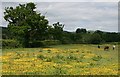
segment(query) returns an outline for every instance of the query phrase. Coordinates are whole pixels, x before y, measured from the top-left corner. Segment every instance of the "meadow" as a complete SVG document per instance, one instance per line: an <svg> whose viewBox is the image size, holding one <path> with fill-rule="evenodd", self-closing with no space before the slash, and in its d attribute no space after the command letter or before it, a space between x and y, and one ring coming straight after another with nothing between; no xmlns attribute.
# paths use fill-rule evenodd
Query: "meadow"
<svg viewBox="0 0 120 77"><path fill-rule="evenodd" d="M2 56L0 56L0 57L2 60L2 74L5 75L117 75L118 71L118 46L117 44L115 50L112 49L112 44L106 44L101 45L101 49L97 48L97 45L89 44L70 44L68 45L61 45L51 46L44 48L23 48L7 49L3 49L2 52ZM104 46L105 46L107 45L111 48L108 51L104 51Z"/></svg>

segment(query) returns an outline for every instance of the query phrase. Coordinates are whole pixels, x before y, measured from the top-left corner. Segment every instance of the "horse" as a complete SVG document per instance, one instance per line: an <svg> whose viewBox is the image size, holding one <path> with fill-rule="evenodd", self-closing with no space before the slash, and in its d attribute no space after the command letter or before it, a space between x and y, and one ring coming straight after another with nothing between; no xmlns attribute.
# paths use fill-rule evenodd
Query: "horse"
<svg viewBox="0 0 120 77"><path fill-rule="evenodd" d="M105 46L104 49L105 50L109 50L109 46Z"/></svg>
<svg viewBox="0 0 120 77"><path fill-rule="evenodd" d="M98 47L99 48L100 48L99 44Z"/></svg>

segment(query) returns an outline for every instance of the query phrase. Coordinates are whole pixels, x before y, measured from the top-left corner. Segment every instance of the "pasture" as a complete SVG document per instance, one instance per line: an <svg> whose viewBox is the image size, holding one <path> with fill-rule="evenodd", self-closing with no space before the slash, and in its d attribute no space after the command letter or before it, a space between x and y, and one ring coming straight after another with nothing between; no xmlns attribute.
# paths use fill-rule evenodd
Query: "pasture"
<svg viewBox="0 0 120 77"><path fill-rule="evenodd" d="M67 45L61 45L51 46L44 48L23 48L7 49L3 49L1 58L2 60L2 74L5 75L117 75L118 71L118 46L117 44L115 50L112 50L112 45L110 44L107 45L111 48L107 51L104 51L104 46L107 46L104 44L105 45L101 45L101 49L97 48L97 45L87 44L71 44Z"/></svg>

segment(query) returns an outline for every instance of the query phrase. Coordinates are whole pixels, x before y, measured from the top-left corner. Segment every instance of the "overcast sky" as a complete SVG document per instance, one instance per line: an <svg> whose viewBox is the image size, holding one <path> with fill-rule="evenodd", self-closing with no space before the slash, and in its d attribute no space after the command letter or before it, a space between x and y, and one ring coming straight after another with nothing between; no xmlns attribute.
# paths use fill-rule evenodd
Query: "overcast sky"
<svg viewBox="0 0 120 77"><path fill-rule="evenodd" d="M56 22L62 22L60 23L65 24L64 30L69 31L74 31L78 28L86 28L88 30L99 30L113 32L118 32L118 3L116 2L71 2L73 3L69 2L35 2L35 3L37 7L36 11L39 12L41 12L41 14L47 16L45 17L49 20L49 24L52 24ZM0 14L4 15L3 14L4 10L5 7L9 7L12 6L14 7L18 6L19 3L22 3L20 2L2 2L2 12L0 12ZM3 16L0 16L0 19L2 19L2 24L0 24L2 26L7 26L7 22L3 19Z"/></svg>

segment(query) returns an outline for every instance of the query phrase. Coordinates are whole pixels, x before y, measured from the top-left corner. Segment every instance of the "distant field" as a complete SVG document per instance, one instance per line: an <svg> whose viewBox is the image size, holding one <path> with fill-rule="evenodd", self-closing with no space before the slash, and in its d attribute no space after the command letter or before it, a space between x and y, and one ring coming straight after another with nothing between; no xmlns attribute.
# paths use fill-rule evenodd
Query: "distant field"
<svg viewBox="0 0 120 77"><path fill-rule="evenodd" d="M112 45L108 44L109 47L110 45L110 49L108 51L104 51L103 46L104 48L105 44L100 46L102 47L99 49L98 50L97 45L87 44L71 44L69 45L61 45L51 46L47 48L25 48L7 49L3 49L2 57L1 55L3 65L2 66L2 74L5 75L26 75L117 75L118 71L118 45L116 45L116 49L114 50L112 50Z"/></svg>

